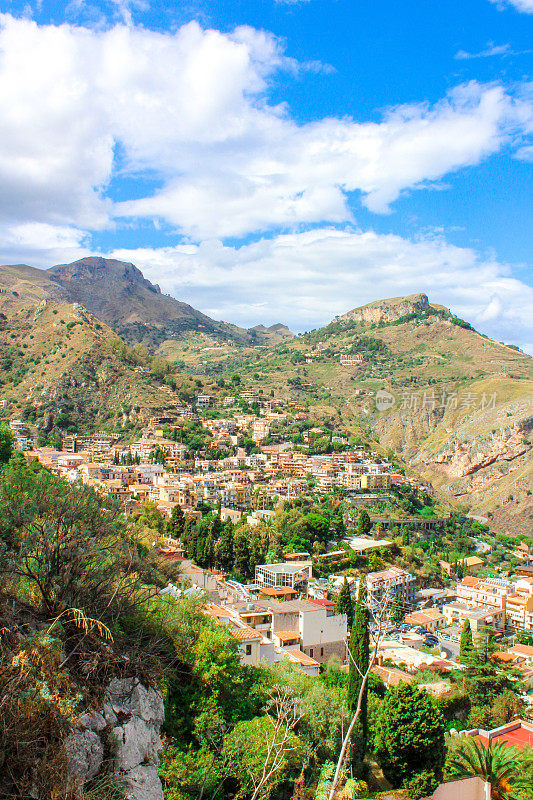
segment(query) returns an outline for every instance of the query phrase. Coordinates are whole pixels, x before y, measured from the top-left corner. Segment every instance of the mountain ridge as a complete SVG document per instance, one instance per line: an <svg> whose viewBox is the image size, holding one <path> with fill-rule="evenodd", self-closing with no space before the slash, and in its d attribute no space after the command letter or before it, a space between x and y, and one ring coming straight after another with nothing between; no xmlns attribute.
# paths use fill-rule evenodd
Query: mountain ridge
<svg viewBox="0 0 533 800"><path fill-rule="evenodd" d="M222 330L202 326L202 314L183 304L199 323L191 328L132 322L130 296L127 291L104 307L108 314L115 313L113 303L123 305L113 327L120 334L125 327L131 341L143 341L148 329L154 338L152 351L172 360L190 380L202 372L212 382L239 373L245 377L247 386L309 408L310 412L354 433L358 430L399 454L412 473L432 483L443 498L481 510L505 508L517 498L520 504L516 517L530 527L533 510L533 358L514 348L489 339L443 306L431 303L424 293L375 301L347 312L320 329L291 338L291 332L280 323L270 326L259 325L247 331L228 325ZM84 259L42 271L22 264L0 269L0 309L13 318L14 332L29 310L49 301L59 310L67 304L74 323L85 313L102 320L94 310L104 291L110 292L110 285L135 288L133 295L140 303L145 296L159 301L166 297L129 262ZM74 291L72 281L88 292L102 268L106 277L87 311L80 301L83 291ZM74 355L68 336L56 344L55 369L67 363L56 361ZM99 373L106 373L100 346L86 346L86 359L100 363ZM380 390L394 396L394 402L386 409L377 408L376 397ZM57 338L52 312L48 312L47 332ZM475 396L476 408L467 408L466 399ZM97 330L95 323L86 323L86 330ZM32 389L27 377L21 386ZM357 354L353 361L342 356ZM78 368L66 372L74 376ZM31 348L28 337L23 340Z"/></svg>
<svg viewBox="0 0 533 800"><path fill-rule="evenodd" d="M278 332L273 330L257 331L253 332L228 323L217 321L188 304L162 292L159 286L150 282L138 267L132 263L98 256L88 256L76 261L43 269L21 265L0 265L0 285L11 287L31 300L48 298L69 303L78 302L131 343L139 342L154 350L167 339L179 338L189 331L202 331L220 341L229 341L241 344L266 343ZM38 287L37 291L30 291L30 285Z"/></svg>

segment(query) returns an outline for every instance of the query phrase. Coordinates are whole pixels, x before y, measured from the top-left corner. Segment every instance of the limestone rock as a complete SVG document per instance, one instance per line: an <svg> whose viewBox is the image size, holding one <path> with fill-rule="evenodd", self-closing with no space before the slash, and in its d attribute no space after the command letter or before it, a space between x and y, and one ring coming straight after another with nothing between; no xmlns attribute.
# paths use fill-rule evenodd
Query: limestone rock
<svg viewBox="0 0 533 800"><path fill-rule="evenodd" d="M163 800L163 789L158 774L157 767L153 765L140 765L129 771L124 781L126 789L128 800Z"/></svg>
<svg viewBox="0 0 533 800"><path fill-rule="evenodd" d="M72 774L84 782L90 780L96 776L102 764L104 752L104 746L98 733L91 730L74 730L67 738L65 742L65 748L68 760L69 770Z"/></svg>
<svg viewBox="0 0 533 800"><path fill-rule="evenodd" d="M164 707L162 694L151 687L146 687L136 678L114 679L110 682L105 695L101 711L89 710L80 716L74 729L65 741L70 773L82 785L96 776L101 768L106 750L113 739L116 746L113 774L125 787L128 800L163 800L163 791L158 775L159 758L162 747L160 730L164 717Z"/></svg>
<svg viewBox="0 0 533 800"><path fill-rule="evenodd" d="M109 703L116 715L130 715L134 714L146 721L160 726L164 719L164 709L161 694L154 689L144 687L137 678L115 679L114 678L109 685L107 694Z"/></svg>
<svg viewBox="0 0 533 800"><path fill-rule="evenodd" d="M380 324L394 322L400 318L408 314L427 311L430 307L428 297L424 294L418 293L410 296L393 298L385 300L373 302L362 307L354 309L341 316L340 319L369 324Z"/></svg>
<svg viewBox="0 0 533 800"><path fill-rule="evenodd" d="M80 726L86 729L98 732L102 731L106 726L106 720L103 714L96 711L88 711L80 716L79 721Z"/></svg>
<svg viewBox="0 0 533 800"><path fill-rule="evenodd" d="M142 763L158 764L159 754L162 746L159 734L159 725L155 726L134 715L129 721L120 726L113 729L113 733L119 745L117 756L117 765L124 773Z"/></svg>

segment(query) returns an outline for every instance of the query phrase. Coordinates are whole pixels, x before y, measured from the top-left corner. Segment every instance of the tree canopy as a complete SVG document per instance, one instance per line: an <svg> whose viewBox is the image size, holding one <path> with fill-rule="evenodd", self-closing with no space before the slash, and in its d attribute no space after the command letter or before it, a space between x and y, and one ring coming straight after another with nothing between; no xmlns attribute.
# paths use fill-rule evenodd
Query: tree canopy
<svg viewBox="0 0 533 800"><path fill-rule="evenodd" d="M442 778L445 755L445 745L444 741L445 721L435 702L426 692L420 691L413 685L402 683L396 688L389 689L385 696L378 719L376 734L376 752L385 775L394 787L407 787L417 774L424 772L432 776L434 790Z"/></svg>

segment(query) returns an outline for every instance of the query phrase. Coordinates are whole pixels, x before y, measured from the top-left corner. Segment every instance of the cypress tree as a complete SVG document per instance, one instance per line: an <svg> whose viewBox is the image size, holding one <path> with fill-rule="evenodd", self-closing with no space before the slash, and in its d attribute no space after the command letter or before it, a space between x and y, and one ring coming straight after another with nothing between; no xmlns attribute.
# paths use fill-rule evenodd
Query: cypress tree
<svg viewBox="0 0 533 800"><path fill-rule="evenodd" d="M213 536L210 532L205 541L204 548L203 556L204 562L204 566L209 569L213 568L215 561L215 548Z"/></svg>
<svg viewBox="0 0 533 800"><path fill-rule="evenodd" d="M395 594L391 609L391 621L394 623L398 623L403 622L405 616L405 612L403 603L399 594Z"/></svg>
<svg viewBox="0 0 533 800"><path fill-rule="evenodd" d="M182 509L178 504L173 509L169 520L167 524L167 528L170 534L175 538L180 538L184 532L186 519Z"/></svg>
<svg viewBox="0 0 533 800"><path fill-rule="evenodd" d="M197 565L201 567L205 567L205 545L208 538L200 531L196 539L195 550L195 556L194 561Z"/></svg>
<svg viewBox="0 0 533 800"><path fill-rule="evenodd" d="M459 655L461 663L468 664L472 659L474 651L473 637L469 620L465 619L460 639L460 650Z"/></svg>
<svg viewBox="0 0 533 800"><path fill-rule="evenodd" d="M366 585L364 579L361 579L349 644L350 657L347 690L347 699L349 708L355 712L363 679L369 665L369 648L370 644L369 627L369 615L366 600ZM366 751L368 736L368 703L367 699L368 687L366 686L362 697L361 712L352 736L352 768L356 777L362 777L364 770L364 759Z"/></svg>
<svg viewBox="0 0 533 800"><path fill-rule="evenodd" d="M233 527L231 523L224 525L221 536L216 545L215 556L215 564L217 568L225 572L229 572L233 569L234 560ZM213 527L211 531L213 534Z"/></svg>
<svg viewBox="0 0 533 800"><path fill-rule="evenodd" d="M364 509L359 516L358 525L358 535L365 535L372 529L372 524L369 515Z"/></svg>
<svg viewBox="0 0 533 800"><path fill-rule="evenodd" d="M335 607L335 612L338 614L346 614L348 629L351 630L353 625L354 617L354 607L349 585L345 576L340 593L339 593Z"/></svg>
<svg viewBox="0 0 533 800"><path fill-rule="evenodd" d="M250 561L249 532L242 530L235 536L233 549L234 555L234 569L243 577L247 577L250 571Z"/></svg>

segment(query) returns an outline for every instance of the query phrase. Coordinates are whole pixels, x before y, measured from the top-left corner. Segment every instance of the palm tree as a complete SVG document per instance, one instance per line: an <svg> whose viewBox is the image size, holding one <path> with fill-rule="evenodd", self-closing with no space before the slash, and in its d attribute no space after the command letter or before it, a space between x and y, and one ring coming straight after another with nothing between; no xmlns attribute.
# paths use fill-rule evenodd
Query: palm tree
<svg viewBox="0 0 533 800"><path fill-rule="evenodd" d="M502 743L490 741L487 747L475 739L468 737L455 752L450 753L446 771L449 778L459 779L478 776L482 778L491 785L491 800L513 800L516 796L514 792L516 775L516 752Z"/></svg>

